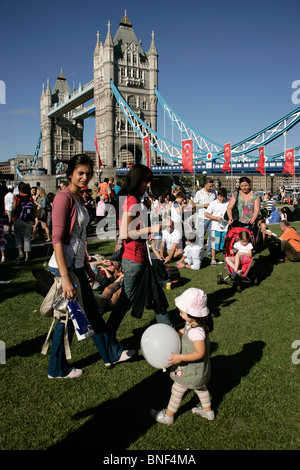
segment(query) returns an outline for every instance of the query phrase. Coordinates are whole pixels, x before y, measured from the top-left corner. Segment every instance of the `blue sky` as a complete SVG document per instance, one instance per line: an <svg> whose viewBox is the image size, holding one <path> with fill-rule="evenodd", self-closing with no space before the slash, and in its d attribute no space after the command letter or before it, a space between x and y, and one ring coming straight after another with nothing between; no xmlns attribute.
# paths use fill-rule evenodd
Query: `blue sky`
<svg viewBox="0 0 300 470"><path fill-rule="evenodd" d="M6 83L6 104L0 104L0 162L20 154L34 154L40 131L39 102L43 84L49 77L51 89L62 69L72 90L74 73L76 89L80 81L83 85L93 78L93 55L98 29L103 42L107 32L107 22L110 21L113 37L126 8L137 38L142 40L142 47L147 53L151 42L151 31L155 31L155 40L159 56L159 92L178 115L201 133L222 145L228 142L235 143L262 129L299 106L292 102L292 83L300 78L300 53L299 30L300 2L296 0L213 0L209 1L197 0L153 0L149 2L115 0L110 2L91 0L53 0L49 2L11 0L0 5L0 79ZM85 120L84 150L94 150L94 119ZM287 147L300 146L300 123L287 136ZM283 151L283 137L268 146L267 153L271 155ZM159 131L163 125L160 112Z"/></svg>

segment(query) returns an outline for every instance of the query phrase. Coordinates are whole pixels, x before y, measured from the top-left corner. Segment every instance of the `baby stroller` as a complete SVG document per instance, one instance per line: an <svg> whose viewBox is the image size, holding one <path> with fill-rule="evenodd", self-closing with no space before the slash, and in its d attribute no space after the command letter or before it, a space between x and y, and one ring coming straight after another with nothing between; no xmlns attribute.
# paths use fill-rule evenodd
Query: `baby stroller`
<svg viewBox="0 0 300 470"><path fill-rule="evenodd" d="M231 283L238 293L242 291L242 283L253 285L257 285L258 281L257 277L251 278L248 277L248 273L250 269L252 262L253 258L249 258L249 260L246 264L242 264L240 268L242 272L234 277L232 276L233 272L233 268L226 263L225 258L231 255L230 251L237 240L240 232L245 230L249 233L253 241L253 234L248 228L242 227L231 227L228 231L225 237L224 244L224 258L225 266L227 270L227 274L224 278L222 273L218 274L217 279L217 284L225 283L226 284Z"/></svg>

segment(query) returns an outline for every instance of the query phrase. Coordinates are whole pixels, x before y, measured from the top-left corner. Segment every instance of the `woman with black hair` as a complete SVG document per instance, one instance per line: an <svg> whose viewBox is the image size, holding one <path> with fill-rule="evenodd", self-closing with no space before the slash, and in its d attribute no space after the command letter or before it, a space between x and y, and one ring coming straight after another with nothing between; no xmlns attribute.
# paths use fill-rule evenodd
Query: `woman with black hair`
<svg viewBox="0 0 300 470"><path fill-rule="evenodd" d="M143 197L148 190L153 177L152 170L146 166L138 163L132 166L127 175L125 183L119 192L119 197L118 210L119 208L118 220L120 235L122 242L121 254L122 258L122 270L124 275L123 288L118 303L113 309L107 323L112 333L116 333L127 311L129 310L133 303L148 262L147 242L149 233L159 233L161 230L161 224L157 224L152 226L148 226L146 200L142 205L141 201ZM166 309L163 313L156 313L157 322L165 323L172 326Z"/></svg>
<svg viewBox="0 0 300 470"><path fill-rule="evenodd" d="M89 182L93 174L93 162L86 154L80 154L74 156L69 162L66 174L70 182L64 190L58 192L54 198L52 210L52 232L53 254L47 267L56 277L61 277L63 297L71 299L76 295L76 289L69 275L72 270L79 280L83 305L87 317L95 333L92 337L97 348L106 366L110 364L127 360L134 354L133 350L128 351L124 349L112 334L108 330L100 312L99 307L93 293L91 286L95 280L95 275L89 263L86 252L86 230L89 220L89 215L82 198L81 191ZM58 321L54 332L48 370L48 378L76 378L82 374L82 370L70 367L66 359L64 344L64 323ZM72 321L68 320L69 342L74 332Z"/></svg>
<svg viewBox="0 0 300 470"><path fill-rule="evenodd" d="M238 190L233 193L229 201L227 209L228 219L228 225L237 225L237 224L233 217L233 209L236 205L238 212L238 225L254 225L259 214L260 210L261 203L261 199L258 193L252 190L251 185L251 180L246 177L241 177L239 181L239 186Z"/></svg>

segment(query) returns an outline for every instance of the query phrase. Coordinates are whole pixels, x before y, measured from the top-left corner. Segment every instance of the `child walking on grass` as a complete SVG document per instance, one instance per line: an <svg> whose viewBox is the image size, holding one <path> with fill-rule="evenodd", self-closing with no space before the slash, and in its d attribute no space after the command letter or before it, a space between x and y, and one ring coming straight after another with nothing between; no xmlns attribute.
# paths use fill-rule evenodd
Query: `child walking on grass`
<svg viewBox="0 0 300 470"><path fill-rule="evenodd" d="M211 408L210 394L206 386L210 378L209 337L209 333L213 328L212 320L207 307L207 296L201 289L195 288L189 288L181 295L175 299L175 304L179 310L181 317L185 320L185 324L184 328L178 331L181 341L181 350L180 354L176 354L172 353L172 357L168 361L170 364L178 366L171 371L170 375L174 383L172 387L170 400L167 409L160 411L151 409L150 414L152 418L161 423L171 425L174 420L174 416L180 407L183 396L187 390L194 389L200 401L202 406L192 408L192 413L197 414L209 420L214 420L214 412Z"/></svg>
<svg viewBox="0 0 300 470"><path fill-rule="evenodd" d="M233 256L229 256L225 258L226 263L234 270L231 276L234 277L243 273L243 271L238 269L242 264L247 264L252 255L253 246L251 237L248 231L244 230L240 232L238 241L234 243L233 248L230 252Z"/></svg>

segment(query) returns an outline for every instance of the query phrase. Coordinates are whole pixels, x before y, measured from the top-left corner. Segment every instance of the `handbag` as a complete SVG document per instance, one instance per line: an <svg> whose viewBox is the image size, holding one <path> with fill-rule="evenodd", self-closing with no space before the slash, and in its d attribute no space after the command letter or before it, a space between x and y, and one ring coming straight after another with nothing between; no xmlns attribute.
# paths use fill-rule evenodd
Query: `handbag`
<svg viewBox="0 0 300 470"><path fill-rule="evenodd" d="M238 191L234 192L236 193L232 193L235 195L236 201L232 209L232 216L233 220L238 221L239 219L238 202ZM223 217L224 220L228 221L229 219L227 211L226 211Z"/></svg>
<svg viewBox="0 0 300 470"><path fill-rule="evenodd" d="M45 213L44 209L42 207L40 208L35 209L35 218L40 219L43 217L44 217Z"/></svg>

